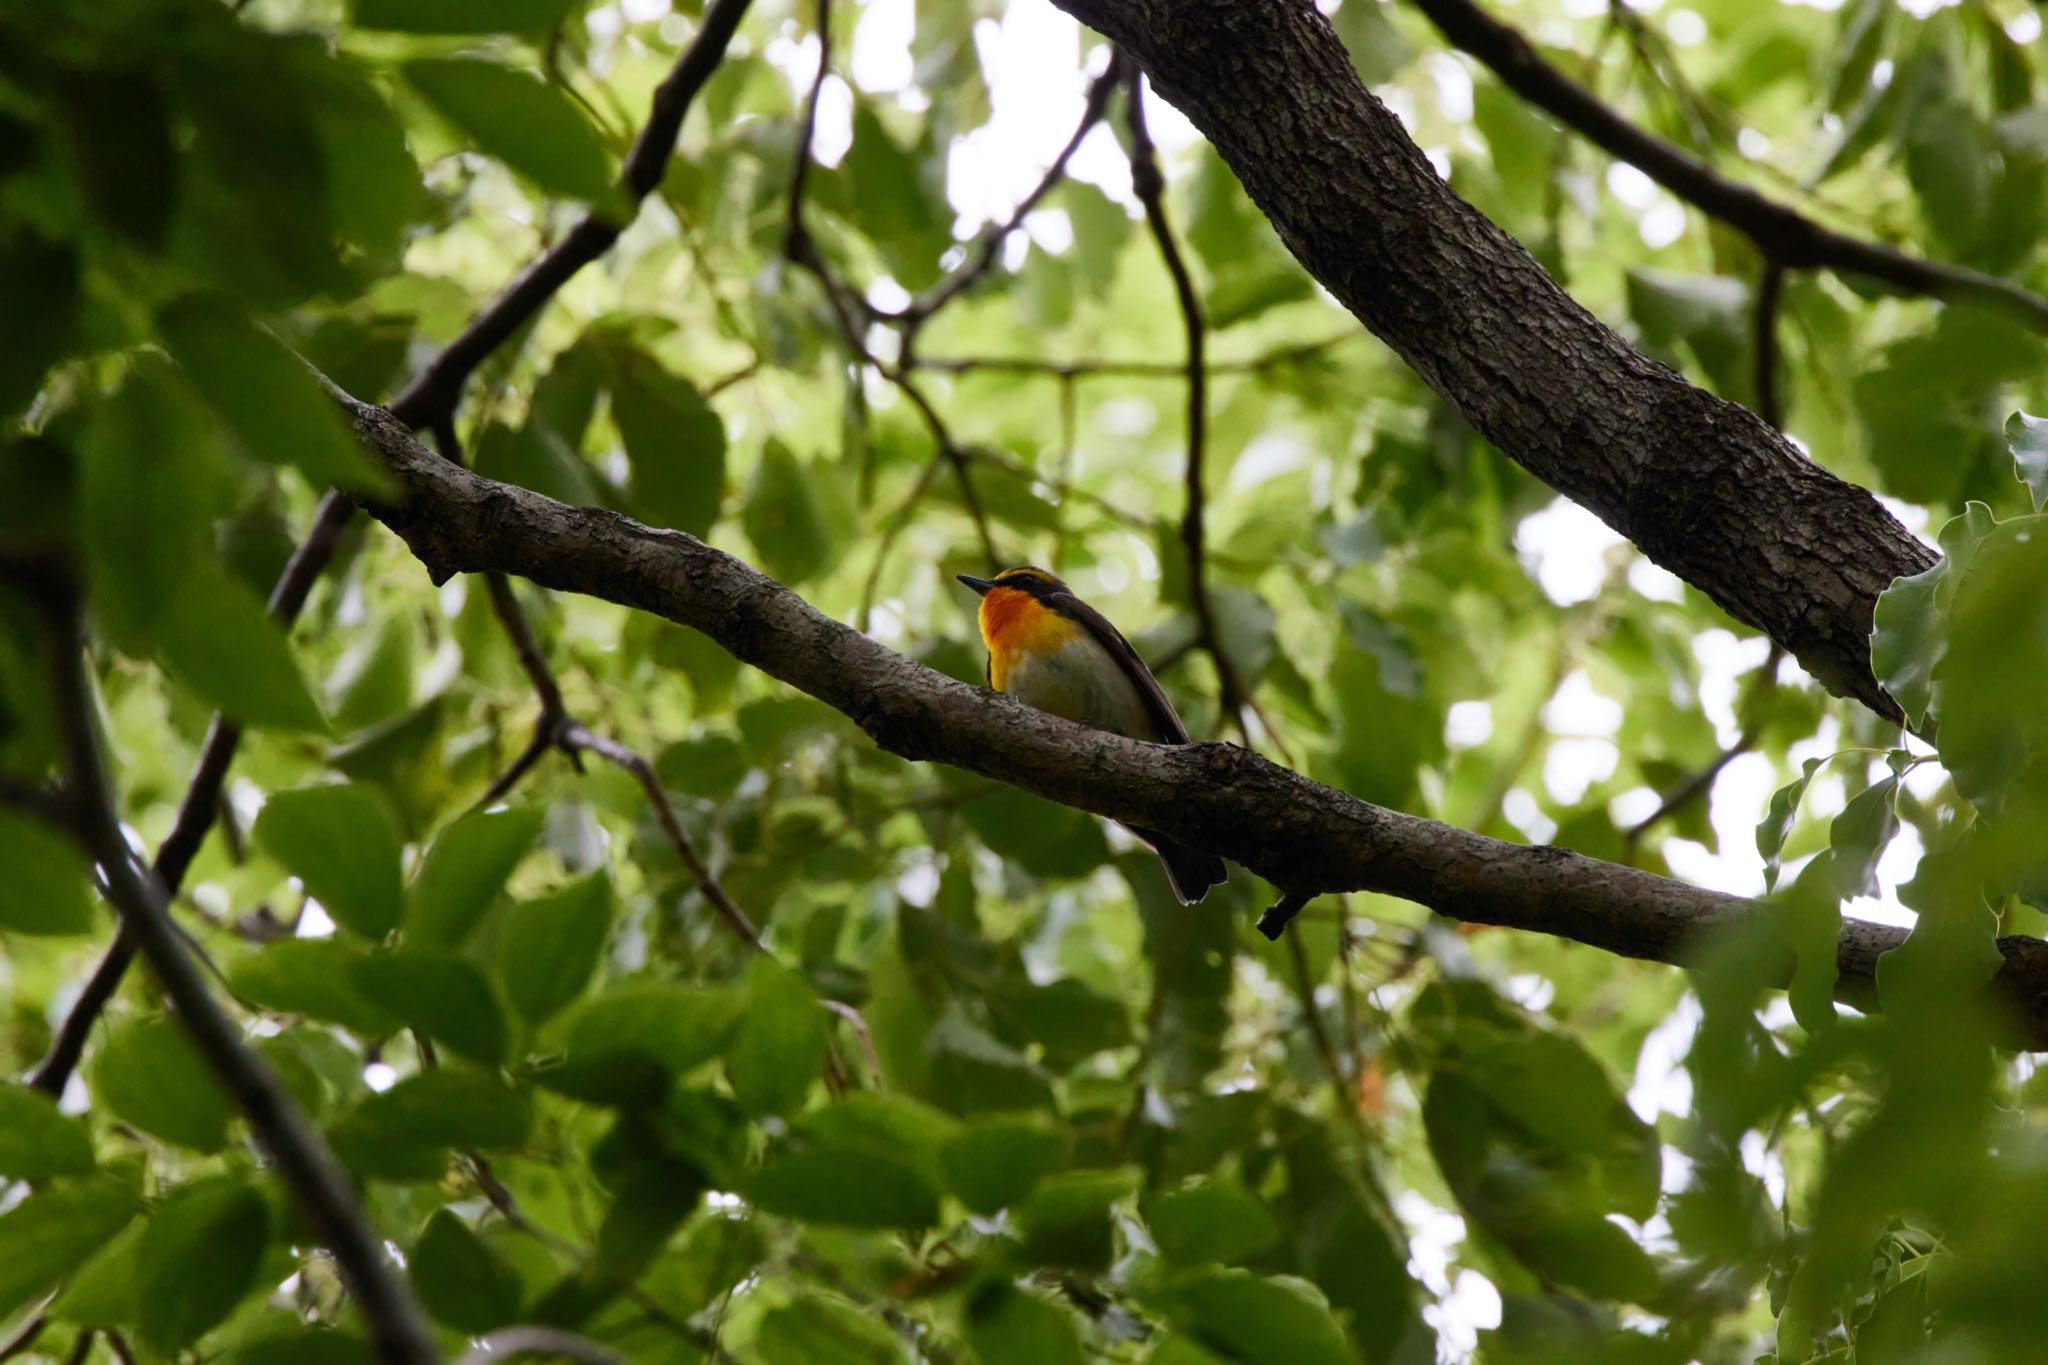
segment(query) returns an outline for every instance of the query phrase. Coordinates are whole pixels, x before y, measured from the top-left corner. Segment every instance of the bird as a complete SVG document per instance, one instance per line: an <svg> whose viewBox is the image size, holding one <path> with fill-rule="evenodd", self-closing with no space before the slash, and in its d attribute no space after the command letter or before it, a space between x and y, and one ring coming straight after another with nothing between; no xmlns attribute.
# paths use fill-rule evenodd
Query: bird
<svg viewBox="0 0 2048 1365"><path fill-rule="evenodd" d="M991 580L960 573L957 579L980 595L979 626L988 651L987 682L992 689L1065 719L1142 742L1188 744L1189 734L1154 676L1130 643L1105 617L1074 594L1062 580L1046 570L1029 566L1006 569ZM1183 906L1201 902L1211 886L1225 882L1228 872L1221 857L1180 844L1154 830L1124 825L1160 857L1175 896Z"/></svg>

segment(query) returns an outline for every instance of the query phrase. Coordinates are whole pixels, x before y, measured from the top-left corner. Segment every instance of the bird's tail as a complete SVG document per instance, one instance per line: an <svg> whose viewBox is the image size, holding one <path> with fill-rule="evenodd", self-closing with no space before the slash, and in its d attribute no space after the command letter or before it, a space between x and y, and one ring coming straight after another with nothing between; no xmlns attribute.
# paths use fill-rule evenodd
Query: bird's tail
<svg viewBox="0 0 2048 1365"><path fill-rule="evenodd" d="M1131 833L1152 848L1160 858L1175 896L1182 905L1197 904L1205 898L1211 886L1222 884L1227 878L1227 867L1220 857L1176 842L1152 830L1127 826Z"/></svg>

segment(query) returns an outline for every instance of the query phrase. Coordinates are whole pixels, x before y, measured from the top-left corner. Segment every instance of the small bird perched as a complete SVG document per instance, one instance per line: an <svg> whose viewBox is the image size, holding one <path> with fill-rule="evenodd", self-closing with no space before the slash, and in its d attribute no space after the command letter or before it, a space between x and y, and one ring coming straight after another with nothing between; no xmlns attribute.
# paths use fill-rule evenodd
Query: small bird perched
<svg viewBox="0 0 2048 1365"><path fill-rule="evenodd" d="M979 625L989 652L988 686L1064 719L1144 742L1186 745L1189 735L1156 679L1124 636L1098 612L1074 595L1061 579L1039 568L1023 567L1006 570L992 580L961 574L959 580L980 594ZM1181 845L1152 830L1125 826L1160 856L1176 898L1184 905L1199 902L1228 876L1222 858Z"/></svg>

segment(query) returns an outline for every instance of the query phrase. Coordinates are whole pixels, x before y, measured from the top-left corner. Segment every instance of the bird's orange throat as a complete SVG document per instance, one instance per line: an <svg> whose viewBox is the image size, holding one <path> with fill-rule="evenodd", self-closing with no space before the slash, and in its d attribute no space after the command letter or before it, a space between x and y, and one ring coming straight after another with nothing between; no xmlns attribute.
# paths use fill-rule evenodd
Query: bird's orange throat
<svg viewBox="0 0 2048 1365"><path fill-rule="evenodd" d="M1036 597L1026 591L998 586L990 589L982 598L979 613L980 628L990 655L990 682L997 691L1004 690L1004 680L1014 660L1021 654L1055 650L1072 638L1080 628L1064 616L1043 606Z"/></svg>

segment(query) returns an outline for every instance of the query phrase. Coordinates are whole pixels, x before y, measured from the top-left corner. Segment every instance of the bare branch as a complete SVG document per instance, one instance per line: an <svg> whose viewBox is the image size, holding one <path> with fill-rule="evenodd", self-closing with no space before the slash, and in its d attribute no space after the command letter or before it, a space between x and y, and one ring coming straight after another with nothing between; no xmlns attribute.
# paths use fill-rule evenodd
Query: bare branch
<svg viewBox="0 0 2048 1365"><path fill-rule="evenodd" d="M1997 308L2040 330L2048 331L2048 299L2008 280L1968 268L1936 263L1826 228L1792 208L1725 177L1697 158L1633 125L1587 90L1546 62L1519 31L1490 17L1471 0L1414 0L1418 7L1452 43L1486 65L1511 89L1619 159L1634 166L1681 199L1750 237L1767 259L1786 269L1825 268L1864 276L1915 294Z"/></svg>
<svg viewBox="0 0 2048 1365"><path fill-rule="evenodd" d="M1186 376L1186 363L1137 360L1095 359L1061 362L1032 357L977 356L933 358L919 355L906 362L908 368L954 373L989 372L1045 375L1065 380L1099 377L1124 377L1181 380ZM1287 344L1245 359L1207 363L1208 374L1259 373L1311 360L1343 343L1359 339L1364 333L1350 329L1312 342Z"/></svg>

